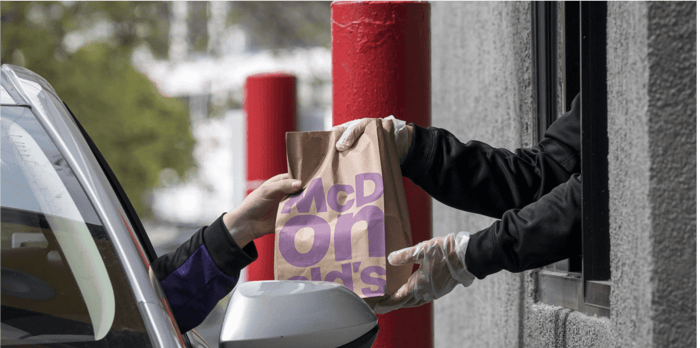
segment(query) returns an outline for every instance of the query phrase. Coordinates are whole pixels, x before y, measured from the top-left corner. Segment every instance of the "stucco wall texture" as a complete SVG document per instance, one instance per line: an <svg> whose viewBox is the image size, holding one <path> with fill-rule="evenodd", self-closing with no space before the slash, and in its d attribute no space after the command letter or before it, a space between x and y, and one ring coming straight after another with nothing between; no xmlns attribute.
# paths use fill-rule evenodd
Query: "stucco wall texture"
<svg viewBox="0 0 700 348"><path fill-rule="evenodd" d="M521 130L529 134L531 93L529 18L529 3L477 2L431 2L432 125L447 129L464 142L473 139L481 140L493 146L513 149L521 145L521 134ZM517 347L519 342L523 287L522 275L503 272L477 282L469 288L458 287L450 294L434 303L434 347ZM437 236L464 230L475 232L490 225L493 219L458 211L433 200L433 235Z"/></svg>
<svg viewBox="0 0 700 348"><path fill-rule="evenodd" d="M610 217L612 289L610 318L595 318L567 309L535 302L532 272L517 274L502 272L476 282L469 288L460 287L434 304L434 347L696 347L696 118L696 3L654 3L608 2L608 109ZM531 145L532 88L530 3L525 2L431 2L432 78L432 126L448 129L464 142L473 139L509 149ZM475 232L488 226L494 220L453 209L433 201L433 232L435 236L463 230Z"/></svg>
<svg viewBox="0 0 700 348"><path fill-rule="evenodd" d="M653 338L654 346L673 347L696 346L696 288L697 282L696 259L697 228L696 224L697 122L696 20L697 2L675 2L670 4L650 3L648 9L648 57L650 69L648 91L649 99L648 120L650 171L650 184L649 199L651 204L652 240L652 304Z"/></svg>

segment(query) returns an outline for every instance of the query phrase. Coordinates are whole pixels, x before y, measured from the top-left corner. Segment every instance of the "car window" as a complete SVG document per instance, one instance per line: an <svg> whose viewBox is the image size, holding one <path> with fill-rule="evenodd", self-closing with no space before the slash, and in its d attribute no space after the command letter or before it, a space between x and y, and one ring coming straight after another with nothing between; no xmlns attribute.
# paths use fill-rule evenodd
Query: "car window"
<svg viewBox="0 0 700 348"><path fill-rule="evenodd" d="M1 340L3 346L26 345L89 347L126 346L143 347L150 346L150 341L125 275L114 248L98 216L73 172L28 107L3 105L0 109L1 155L0 162L2 185L0 189L1 281Z"/></svg>

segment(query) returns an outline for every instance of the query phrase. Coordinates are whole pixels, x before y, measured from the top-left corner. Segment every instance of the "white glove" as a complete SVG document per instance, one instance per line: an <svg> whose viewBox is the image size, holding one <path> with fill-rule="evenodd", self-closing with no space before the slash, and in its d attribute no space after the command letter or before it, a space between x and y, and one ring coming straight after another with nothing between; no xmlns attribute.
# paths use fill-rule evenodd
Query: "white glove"
<svg viewBox="0 0 700 348"><path fill-rule="evenodd" d="M337 126L334 129L344 128L344 132L336 143L337 150L341 152L345 151L352 147L356 141L363 133L365 128L373 119L369 118L365 118L361 119L353 120ZM409 133L405 121L397 119L393 115L385 118L382 120L392 120L394 125L394 134L397 147L397 155L401 163L407 154L410 147L411 139L409 139Z"/></svg>
<svg viewBox="0 0 700 348"><path fill-rule="evenodd" d="M466 287L471 285L475 278L466 268L465 257L470 234L466 232L461 232L456 234L452 233L443 237L437 237L420 243L412 247L402 249L391 253L388 258L390 264L396 266L411 263L415 263L420 265L419 269L411 275L406 283L388 298L375 305L374 310L377 314L382 314L401 308L419 306L450 293L459 283Z"/></svg>

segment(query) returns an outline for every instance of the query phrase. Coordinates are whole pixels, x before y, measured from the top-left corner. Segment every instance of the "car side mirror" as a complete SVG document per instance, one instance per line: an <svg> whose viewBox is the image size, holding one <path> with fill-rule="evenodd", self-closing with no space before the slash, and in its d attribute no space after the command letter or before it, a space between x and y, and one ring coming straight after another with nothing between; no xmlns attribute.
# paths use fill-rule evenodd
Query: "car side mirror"
<svg viewBox="0 0 700 348"><path fill-rule="evenodd" d="M331 282L305 281L261 281L241 283L234 290L225 313L220 338L220 348L235 347L259 348L268 347L290 347L318 348L341 347L370 348L374 342L379 329L377 317L363 299L340 284Z"/></svg>

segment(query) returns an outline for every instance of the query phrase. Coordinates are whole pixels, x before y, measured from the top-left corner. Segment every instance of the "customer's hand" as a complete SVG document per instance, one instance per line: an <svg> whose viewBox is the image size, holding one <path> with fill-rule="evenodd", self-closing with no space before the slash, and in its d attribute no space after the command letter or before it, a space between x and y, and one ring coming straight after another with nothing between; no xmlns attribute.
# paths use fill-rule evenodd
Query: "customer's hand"
<svg viewBox="0 0 700 348"><path fill-rule="evenodd" d="M344 130L336 145L336 149L341 152L348 150L354 145L357 140L364 132L366 126L375 119L370 118L365 118L361 119L353 120L337 126L333 129L342 129ZM394 135L397 147L397 156L402 163L407 154L411 144L413 130L411 125L407 126L405 121L399 120L392 116L388 116L382 120L392 120L394 124Z"/></svg>
<svg viewBox="0 0 700 348"><path fill-rule="evenodd" d="M402 249L391 253L388 257L389 263L395 266L403 265L409 263L415 263L420 265L419 269L411 275L406 283L388 298L375 305L374 310L377 314L383 314L399 308L419 306L441 297L452 291L459 283L466 287L472 284L475 277L466 269L465 256L470 234L464 231L457 234L453 233L443 237L437 237L420 243L412 247Z"/></svg>
<svg viewBox="0 0 700 348"><path fill-rule="evenodd" d="M263 183L263 184L248 195L241 204L232 211L224 215L223 221L231 234L235 242L242 248L256 238L269 234L274 233L276 215L279 203L287 195L296 192L301 188L301 181L292 179L290 174L286 173L272 177Z"/></svg>

